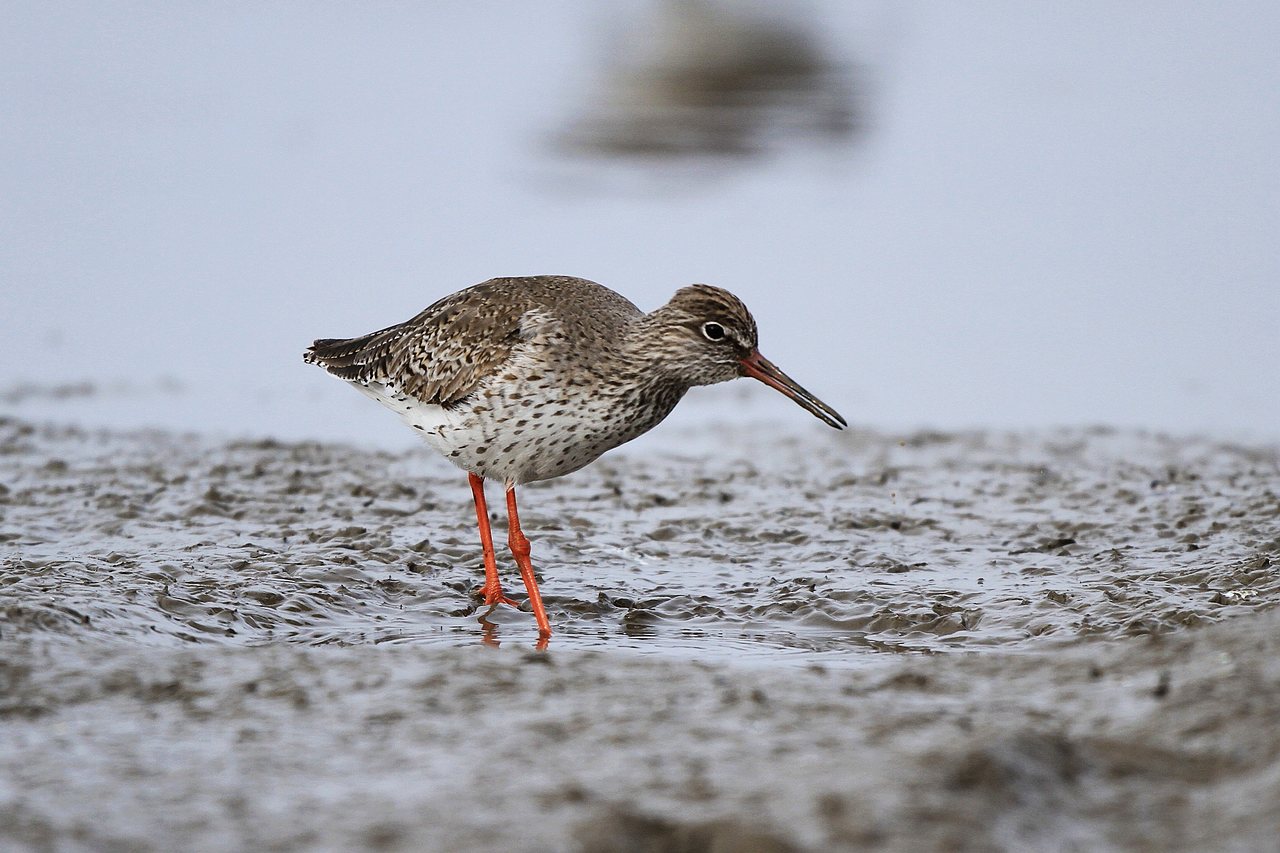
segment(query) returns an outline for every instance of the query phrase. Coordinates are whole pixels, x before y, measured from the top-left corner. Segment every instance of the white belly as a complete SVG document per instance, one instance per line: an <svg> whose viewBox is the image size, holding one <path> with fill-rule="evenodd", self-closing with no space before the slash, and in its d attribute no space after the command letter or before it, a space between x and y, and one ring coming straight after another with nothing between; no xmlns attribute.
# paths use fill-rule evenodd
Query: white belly
<svg viewBox="0 0 1280 853"><path fill-rule="evenodd" d="M451 408L425 403L401 394L390 394L382 384L351 382L359 391L395 412L436 451L463 470L485 477L515 484L547 479L576 471L598 458L601 454L634 436L609 428L613 420L600 400L580 399L556 405L535 406L497 396Z"/></svg>

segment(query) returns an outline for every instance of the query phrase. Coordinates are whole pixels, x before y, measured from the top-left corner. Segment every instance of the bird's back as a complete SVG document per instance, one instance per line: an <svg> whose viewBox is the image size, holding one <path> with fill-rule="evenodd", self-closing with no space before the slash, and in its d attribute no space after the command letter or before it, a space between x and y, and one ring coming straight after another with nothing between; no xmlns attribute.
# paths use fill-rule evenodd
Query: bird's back
<svg viewBox="0 0 1280 853"><path fill-rule="evenodd" d="M561 276L495 278L442 298L411 319L379 331L349 339L317 339L304 355L304 361L322 366L333 375L363 386L374 382L425 404L449 406L468 397L489 377L510 362L515 348L550 323L556 324L576 347L604 346L620 338L627 324L643 313L630 301L602 285L580 278Z"/></svg>

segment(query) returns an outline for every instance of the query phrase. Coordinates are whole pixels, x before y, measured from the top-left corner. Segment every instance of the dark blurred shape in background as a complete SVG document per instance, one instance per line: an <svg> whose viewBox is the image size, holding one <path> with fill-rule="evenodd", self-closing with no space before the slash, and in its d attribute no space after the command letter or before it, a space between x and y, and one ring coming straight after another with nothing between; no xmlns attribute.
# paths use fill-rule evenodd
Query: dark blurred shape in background
<svg viewBox="0 0 1280 853"><path fill-rule="evenodd" d="M619 157L656 162L697 158L748 158L800 143L849 144L866 126L865 96L851 62L834 60L817 34L817 23L763 4L732 3L725 0L669 0L659 3L652 21L621 33L613 60L595 100L556 141L570 155Z"/></svg>

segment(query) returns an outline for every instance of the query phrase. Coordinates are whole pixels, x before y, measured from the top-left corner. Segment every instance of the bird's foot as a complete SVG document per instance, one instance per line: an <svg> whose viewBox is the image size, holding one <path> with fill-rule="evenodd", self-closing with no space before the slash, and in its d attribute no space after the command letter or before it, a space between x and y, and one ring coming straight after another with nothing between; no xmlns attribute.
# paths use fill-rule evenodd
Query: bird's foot
<svg viewBox="0 0 1280 853"><path fill-rule="evenodd" d="M491 585L486 583L473 591L474 596L482 599L485 605L490 607L499 604L505 604L513 607L519 609L519 603L504 594L500 585Z"/></svg>

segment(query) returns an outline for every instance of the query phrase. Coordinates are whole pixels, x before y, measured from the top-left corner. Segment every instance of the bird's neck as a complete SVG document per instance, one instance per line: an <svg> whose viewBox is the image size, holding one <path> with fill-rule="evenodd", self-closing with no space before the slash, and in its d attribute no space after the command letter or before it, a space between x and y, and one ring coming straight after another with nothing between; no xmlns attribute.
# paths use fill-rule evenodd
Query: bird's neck
<svg viewBox="0 0 1280 853"><path fill-rule="evenodd" d="M691 386L680 378L680 352L665 344L672 320L666 313L668 305L655 311L636 317L629 325L621 339L618 351L620 357L630 371L636 371L644 380L645 384L657 384L667 388L681 388L680 394Z"/></svg>

